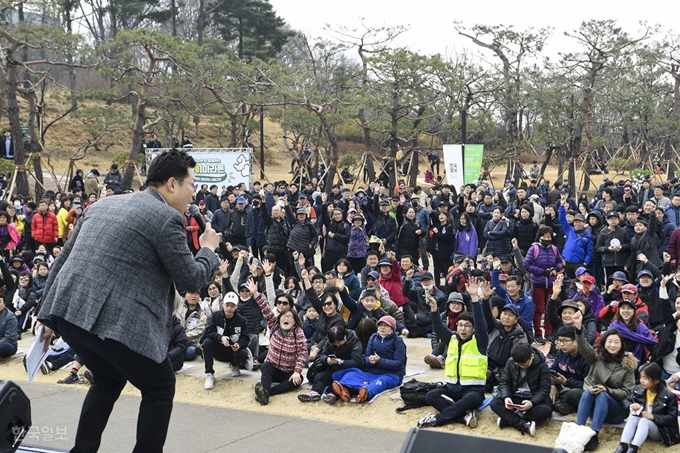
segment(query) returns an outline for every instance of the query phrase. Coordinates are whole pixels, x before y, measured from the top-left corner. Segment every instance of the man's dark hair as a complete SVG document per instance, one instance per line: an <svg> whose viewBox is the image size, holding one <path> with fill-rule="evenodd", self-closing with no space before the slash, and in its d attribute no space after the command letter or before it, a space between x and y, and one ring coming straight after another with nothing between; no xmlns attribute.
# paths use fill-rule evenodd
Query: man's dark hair
<svg viewBox="0 0 680 453"><path fill-rule="evenodd" d="M36 203L31 201L32 202L28 202L26 205L29 209L34 210L37 208Z"/></svg>
<svg viewBox="0 0 680 453"><path fill-rule="evenodd" d="M187 177L189 173L188 170L196 166L194 158L182 150L173 149L161 153L152 161L147 173L146 185L152 187L159 187L173 177L179 180Z"/></svg>
<svg viewBox="0 0 680 453"><path fill-rule="evenodd" d="M320 280L325 281L324 275L320 273L316 273L311 277L311 281Z"/></svg>
<svg viewBox="0 0 680 453"><path fill-rule="evenodd" d="M552 235L553 233L553 229L549 226L542 226L538 231L537 237L541 237L548 233Z"/></svg>
<svg viewBox="0 0 680 453"><path fill-rule="evenodd" d="M336 343L345 339L347 334L345 326L341 325L332 326L328 331L327 335L328 339L332 344Z"/></svg>
<svg viewBox="0 0 680 453"><path fill-rule="evenodd" d="M380 255L378 251L374 250L369 250L367 253L366 257L373 255L374 255L379 258L380 258Z"/></svg>
<svg viewBox="0 0 680 453"><path fill-rule="evenodd" d="M209 190L212 190L214 188L218 188L218 186L214 184L210 186Z"/></svg>
<svg viewBox="0 0 680 453"><path fill-rule="evenodd" d="M613 196L613 190L611 188L607 187L601 192L606 193L607 193L611 196Z"/></svg>
<svg viewBox="0 0 680 453"><path fill-rule="evenodd" d="M470 322L473 326L474 328L474 318L471 312L463 312L458 316L457 321L458 322L462 321L466 321Z"/></svg>
<svg viewBox="0 0 680 453"><path fill-rule="evenodd" d="M565 325L561 327L560 327L557 332L557 337L565 337L575 341L576 337L576 332L574 326L570 325Z"/></svg>
<svg viewBox="0 0 680 453"><path fill-rule="evenodd" d="M511 356L516 364L518 363L523 364L527 362L531 359L531 355L533 354L533 350L531 346L527 343L518 343L512 348L511 352Z"/></svg>
<svg viewBox="0 0 680 453"><path fill-rule="evenodd" d="M515 282L518 286L520 285L520 281L517 275L510 275L506 280L506 284L512 281L513 282Z"/></svg>
<svg viewBox="0 0 680 453"><path fill-rule="evenodd" d="M276 255L272 253L268 253L270 254L267 254L266 259L271 262L275 263L277 260Z"/></svg>
<svg viewBox="0 0 680 453"><path fill-rule="evenodd" d="M407 258L408 259L413 263L413 257L409 254L405 254L401 256L401 259Z"/></svg>

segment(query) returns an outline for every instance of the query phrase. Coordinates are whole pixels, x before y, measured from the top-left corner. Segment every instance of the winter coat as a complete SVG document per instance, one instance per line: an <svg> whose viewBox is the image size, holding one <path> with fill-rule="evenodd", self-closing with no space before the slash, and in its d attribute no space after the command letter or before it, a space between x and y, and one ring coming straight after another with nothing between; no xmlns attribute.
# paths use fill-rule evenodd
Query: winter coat
<svg viewBox="0 0 680 453"><path fill-rule="evenodd" d="M477 210L477 213L482 223L482 233L485 228L487 223L492 220L492 214L493 210L498 206L493 203L489 205L483 204L485 203L480 203Z"/></svg>
<svg viewBox="0 0 680 453"><path fill-rule="evenodd" d="M639 286L638 293L640 299L644 301L648 308L649 317L645 322L651 329L656 330L665 325L674 324L674 320L673 315L674 311L674 304L675 298L660 298L660 289L657 283L653 282L651 286L647 287Z"/></svg>
<svg viewBox="0 0 680 453"><path fill-rule="evenodd" d="M563 387L575 389L582 389L584 386L584 380L590 370L591 366L585 358L579 352L574 356L569 355L561 350L557 350L556 356L550 368L551 371L554 371L564 376L567 380Z"/></svg>
<svg viewBox="0 0 680 453"><path fill-rule="evenodd" d="M587 311L583 318L582 327L584 331L587 342L592 346L597 338L597 325L595 316L591 311ZM561 318L557 313L557 309L561 304L561 302L549 297L546 306L546 315L552 328L555 332L564 325Z"/></svg>
<svg viewBox="0 0 680 453"><path fill-rule="evenodd" d="M314 289L310 287L311 288L305 290L305 295L319 315L319 318L316 324L316 328L312 340L312 344L318 344L325 340L328 332L332 327L344 325L345 323L342 317L339 313L339 307L337 312L333 317L328 317L322 309L322 303L319 297L316 293Z"/></svg>
<svg viewBox="0 0 680 453"><path fill-rule="evenodd" d="M338 253L343 255L347 255L350 235L350 225L343 220L337 221L331 220L325 224L326 228L325 243L324 247L326 251ZM328 234L332 232L335 235L332 237ZM322 212L327 209L322 206ZM326 219L326 214L324 214L324 219Z"/></svg>
<svg viewBox="0 0 680 453"><path fill-rule="evenodd" d="M253 208L247 208L242 211L235 209L231 210L227 224L226 231L228 241L238 241L246 238L247 234L246 231L249 212Z"/></svg>
<svg viewBox="0 0 680 453"><path fill-rule="evenodd" d="M515 224L513 230L513 237L517 239L518 247L522 252L526 253L533 243L535 243L537 239L538 227L536 223L534 223L531 217L528 219L519 219Z"/></svg>
<svg viewBox="0 0 680 453"><path fill-rule="evenodd" d="M348 258L366 258L368 250L368 238L364 226L358 227L352 225L350 228L350 235L347 254Z"/></svg>
<svg viewBox="0 0 680 453"><path fill-rule="evenodd" d="M313 257L318 241L317 232L312 223L307 219L302 222L298 222L291 210L290 206L286 206L286 215L289 222L292 226L287 243L287 248L293 251L297 251L306 257L309 258Z"/></svg>
<svg viewBox="0 0 680 453"><path fill-rule="evenodd" d="M511 351L514 346L519 343L528 343L526 335L520 325L516 324L510 331L506 331L498 319L494 318L491 312L491 307L489 301L482 301L485 318L488 328L488 343L487 352L489 369L494 370L503 369L508 361L511 357Z"/></svg>
<svg viewBox="0 0 680 453"><path fill-rule="evenodd" d="M398 227L395 218L390 215L379 212L373 224L373 228L372 235L374 235L380 239L386 239L385 249L392 249L395 243L398 231Z"/></svg>
<svg viewBox="0 0 680 453"><path fill-rule="evenodd" d="M510 237L512 236L512 232L509 227L508 220L502 217L498 222L492 219L486 225L484 231L484 238L486 241L486 248L488 253L495 257L499 257L502 255L509 254L511 251Z"/></svg>
<svg viewBox="0 0 680 453"><path fill-rule="evenodd" d="M479 245L477 233L474 227L473 227L468 230L466 229L459 229L456 234L455 239L455 251L459 253L476 257L477 255ZM446 254L441 256L447 256Z"/></svg>
<svg viewBox="0 0 680 453"><path fill-rule="evenodd" d="M382 300L376 304L374 310L370 312L366 310L362 303L350 297L345 291L340 293L343 304L350 311L350 315L346 325L347 329L355 329L361 319L366 318L374 319L377 322L383 316L389 315L394 317L382 307ZM400 333L405 327L402 322L403 318L401 320L395 317L396 323L396 332Z"/></svg>
<svg viewBox="0 0 680 453"><path fill-rule="evenodd" d="M453 247L457 244L454 244L454 237L455 229L451 224L447 223L446 224L437 226L437 233L432 232L432 235L429 246L429 250L432 254L445 259L448 260L457 248Z"/></svg>
<svg viewBox="0 0 680 453"><path fill-rule="evenodd" d="M674 445L680 443L680 430L677 419L678 415L678 402L677 395L665 387L661 387L652 405L652 410L653 420L659 431L663 443L667 446ZM644 408L646 405L646 390L640 385L636 385L633 391L625 401L624 406L628 410L633 403L637 403Z"/></svg>
<svg viewBox="0 0 680 453"><path fill-rule="evenodd" d="M623 406L623 402L632 392L635 386L635 371L638 365L637 360L631 353L625 352L621 363L615 361L607 362L586 342L583 333L577 331L576 339L579 352L590 364L591 368L584 381L583 390L588 391L592 386L602 385L606 388L608 393L618 402Z"/></svg>
<svg viewBox="0 0 680 453"><path fill-rule="evenodd" d="M554 219L551 217L546 215L544 219L544 225L549 226L553 229L553 244L557 246L559 250L563 250L566 241L565 232L560 224L559 219Z"/></svg>
<svg viewBox="0 0 680 453"><path fill-rule="evenodd" d="M644 233L635 235L631 240L631 249L626 266L631 276L636 276L644 268L644 263L636 259L639 253L643 253L651 263L655 265L659 269L663 267L663 263L658 253L658 247L656 241L656 231L658 223L657 217L653 215L649 217L649 224L647 229Z"/></svg>
<svg viewBox="0 0 680 453"><path fill-rule="evenodd" d="M59 236L58 222L55 214L48 211L44 214L38 211L33 215L32 220L31 234L34 240L40 243L53 244Z"/></svg>
<svg viewBox="0 0 680 453"><path fill-rule="evenodd" d="M552 287L555 280L555 276L550 276L550 269L560 272L563 269L562 258L558 248L552 244L546 248L537 243L535 243L528 248L524 261L524 266L527 272L530 273L530 280L533 285L544 287Z"/></svg>
<svg viewBox="0 0 680 453"><path fill-rule="evenodd" d="M177 316L173 316L168 353L168 358L172 365L174 372L182 368L188 345L188 340L184 329L180 321Z"/></svg>
<svg viewBox="0 0 680 453"><path fill-rule="evenodd" d="M680 226L680 207L676 207L671 204L664 209L664 213L667 217L669 221L673 226L674 229Z"/></svg>
<svg viewBox="0 0 680 453"><path fill-rule="evenodd" d="M18 244L20 240L20 234L15 226L11 224L6 224L5 228L7 229L7 233L9 237L9 240L4 250L11 250L15 248Z"/></svg>
<svg viewBox="0 0 680 453"><path fill-rule="evenodd" d="M338 347L327 341L317 359L322 363L327 363L328 356L332 354L339 359L343 360L343 364L332 365L329 369L333 372L344 369L351 368L362 368L363 353L361 342L353 330L347 330L345 343Z"/></svg>
<svg viewBox="0 0 680 453"><path fill-rule="evenodd" d="M188 338L188 346L193 347L198 346L203 335L208 321L208 313L202 309L200 302L197 306L196 310L191 313L187 319L187 313L189 309L186 301L182 300L176 310L176 314L185 330Z"/></svg>
<svg viewBox="0 0 680 453"><path fill-rule="evenodd" d="M601 230L597 237L596 246L596 252L600 254L602 267L622 267L626 264L631 248L629 236L623 228L617 226L613 231L607 228ZM610 251L609 248L613 241L617 241L623 248L619 251Z"/></svg>
<svg viewBox="0 0 680 453"><path fill-rule="evenodd" d="M229 210L225 211L221 208L213 212L213 217L211 223L214 230L219 233L222 233L225 238L227 237L226 232L227 225L229 220L231 211Z"/></svg>
<svg viewBox="0 0 680 453"><path fill-rule="evenodd" d="M414 258L414 261L417 261L419 252L419 244L420 238L426 234L426 231L416 217L412 221L405 217L399 232L396 252L398 257L408 254ZM417 234L416 231L420 231L420 234Z"/></svg>
<svg viewBox="0 0 680 453"><path fill-rule="evenodd" d="M651 362L655 362L664 369L664 358L673 353L674 349L677 353L676 358L677 365L680 366L680 348L675 347L678 329L676 324L672 323L665 326L658 334L658 343L653 349L652 353L649 359Z"/></svg>
<svg viewBox="0 0 680 453"><path fill-rule="evenodd" d="M266 244L265 217L264 211L266 210L266 205L262 204L259 209L250 209L247 215L246 232L247 244L251 247L262 247Z"/></svg>
<svg viewBox="0 0 680 453"><path fill-rule="evenodd" d="M520 291L519 296L514 302L500 284L499 278L500 270L493 270L491 284L496 290L497 295L505 300L507 305L512 304L517 308L520 317L524 322L528 331L533 331L533 319L535 310L535 306L532 300L526 295L525 295Z"/></svg>
<svg viewBox="0 0 680 453"><path fill-rule="evenodd" d="M384 374L388 373L398 375L401 379L405 375L406 357L406 347L402 338L393 332L383 338L376 331L369 339L363 359L364 371L375 374ZM375 364L371 364L369 357L374 354L380 355L380 360Z"/></svg>
<svg viewBox="0 0 680 453"><path fill-rule="evenodd" d="M17 318L9 307L5 307L0 313L0 341L4 341L16 346L18 337L18 323Z"/></svg>
<svg viewBox="0 0 680 453"><path fill-rule="evenodd" d="M586 229L578 232L567 222L566 215L566 211L564 207L560 205L559 210L559 221L566 235L566 240L562 254L566 262L571 263L582 263L589 264L594 253L592 240L590 230Z"/></svg>
<svg viewBox="0 0 680 453"><path fill-rule="evenodd" d="M342 276L342 278L345 286L350 295L353 299L358 300L361 294L362 289L361 284L355 272L353 270Z"/></svg>
<svg viewBox="0 0 680 453"><path fill-rule="evenodd" d="M675 228L671 223L665 215L662 222L662 227L664 235L664 240L659 247L658 250L659 255L661 255L665 252L667 252L669 242L672 234Z"/></svg>
<svg viewBox="0 0 680 453"><path fill-rule="evenodd" d="M386 278L381 272L380 274L379 281L380 285L388 291L391 300L399 306L401 306L409 302L409 299L402 293L403 285L401 277L401 268L397 260L392 261L392 271Z"/></svg>
<svg viewBox="0 0 680 453"><path fill-rule="evenodd" d="M671 234L667 248L667 251L670 255L672 261L680 261L680 228L676 228Z"/></svg>
<svg viewBox="0 0 680 453"><path fill-rule="evenodd" d="M189 214L184 214L185 229L185 233L188 242L192 245L194 250L199 250L200 248L198 237L199 233L199 226L196 220Z"/></svg>
<svg viewBox="0 0 680 453"><path fill-rule="evenodd" d="M266 242L267 250L274 253L282 253L286 252L286 245L288 241L291 229L290 225L285 218L278 220L273 219L271 216L267 215L265 218L267 228L266 235L267 233Z"/></svg>
<svg viewBox="0 0 680 453"><path fill-rule="evenodd" d="M522 379L521 374L521 370L515 363L514 359L510 358L505 366L498 388L499 392L499 398L503 399L513 397L518 397L524 400L530 400L534 407L539 404L546 403L550 404L550 396L551 380L548 366L544 355L538 350L533 348L534 359L529 367L524 370L526 373ZM521 381L529 385L530 393L521 393Z"/></svg>
<svg viewBox="0 0 680 453"><path fill-rule="evenodd" d="M296 325L284 336L276 317L263 294L259 294L255 300L260 309L271 332L269 349L265 361L270 363L282 372L287 373L292 372L301 373L306 364L308 359L308 355L306 343L306 338L301 326Z"/></svg>
<svg viewBox="0 0 680 453"><path fill-rule="evenodd" d="M221 343L221 339L224 335L229 338L231 344L239 344L239 348L243 349L247 348L250 340L246 319L238 313L234 313L232 318L228 319L223 310L218 310L211 313L202 341L209 338L216 344Z"/></svg>

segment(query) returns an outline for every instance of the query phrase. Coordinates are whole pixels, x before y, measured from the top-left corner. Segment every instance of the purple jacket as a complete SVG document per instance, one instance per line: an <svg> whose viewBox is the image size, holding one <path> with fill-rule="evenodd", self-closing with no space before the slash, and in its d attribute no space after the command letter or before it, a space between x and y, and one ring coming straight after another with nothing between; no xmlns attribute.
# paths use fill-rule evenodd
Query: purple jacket
<svg viewBox="0 0 680 453"><path fill-rule="evenodd" d="M543 287L551 287L555 280L555 276L549 277L545 275L546 269L552 268L556 271L562 270L563 266L562 261L562 257L557 247L553 245L547 248L545 248L537 244L533 244L528 250L524 262L525 270L531 274L530 279L532 284Z"/></svg>

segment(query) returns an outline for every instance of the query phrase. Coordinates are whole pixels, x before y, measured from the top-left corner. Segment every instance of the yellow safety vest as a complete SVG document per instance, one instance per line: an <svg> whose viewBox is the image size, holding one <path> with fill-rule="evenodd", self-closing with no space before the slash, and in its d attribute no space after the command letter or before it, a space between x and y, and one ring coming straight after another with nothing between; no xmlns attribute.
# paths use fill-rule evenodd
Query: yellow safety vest
<svg viewBox="0 0 680 453"><path fill-rule="evenodd" d="M454 384L460 382L461 385L485 385L488 365L488 357L479 351L476 338L474 336L462 345L460 356L458 356L459 341L457 336L452 336L448 348L448 352L445 364L445 374L448 382Z"/></svg>

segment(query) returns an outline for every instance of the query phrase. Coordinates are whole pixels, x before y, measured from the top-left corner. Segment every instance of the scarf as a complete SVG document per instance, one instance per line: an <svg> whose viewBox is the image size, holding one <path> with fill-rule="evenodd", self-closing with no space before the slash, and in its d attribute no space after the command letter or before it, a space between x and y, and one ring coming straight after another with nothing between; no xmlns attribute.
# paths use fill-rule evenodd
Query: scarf
<svg viewBox="0 0 680 453"><path fill-rule="evenodd" d="M641 362L645 362L646 358L645 345L653 345L657 344L657 340L652 335L649 329L642 322L638 322L635 332L632 330L620 320L615 320L610 324L609 329L612 329L616 328L624 339L627 339L635 342L636 346L632 352L635 357Z"/></svg>

